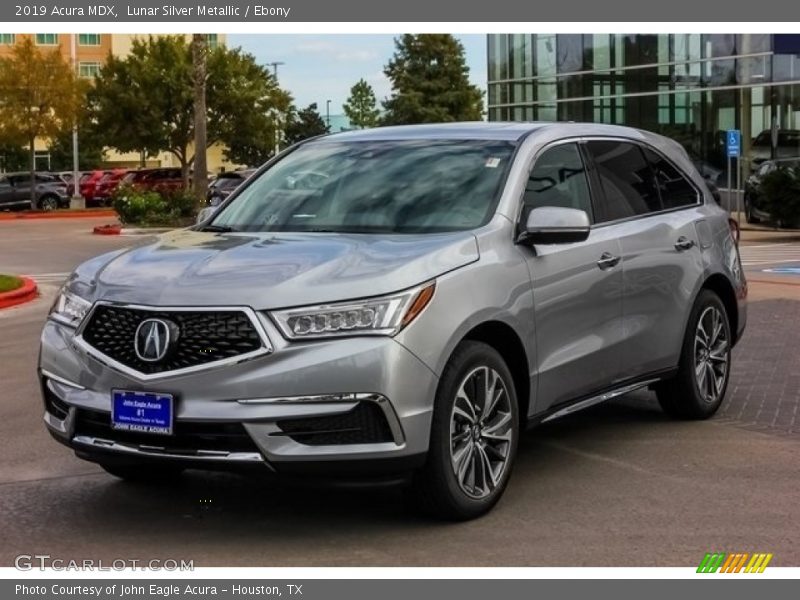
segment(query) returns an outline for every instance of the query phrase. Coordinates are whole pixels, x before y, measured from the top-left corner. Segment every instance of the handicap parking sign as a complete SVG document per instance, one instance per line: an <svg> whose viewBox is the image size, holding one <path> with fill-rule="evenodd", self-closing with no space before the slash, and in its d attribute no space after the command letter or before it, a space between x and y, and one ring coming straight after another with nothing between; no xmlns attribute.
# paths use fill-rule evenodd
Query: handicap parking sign
<svg viewBox="0 0 800 600"><path fill-rule="evenodd" d="M740 130L732 129L727 131L726 135L727 157L739 157L741 154L741 135Z"/></svg>

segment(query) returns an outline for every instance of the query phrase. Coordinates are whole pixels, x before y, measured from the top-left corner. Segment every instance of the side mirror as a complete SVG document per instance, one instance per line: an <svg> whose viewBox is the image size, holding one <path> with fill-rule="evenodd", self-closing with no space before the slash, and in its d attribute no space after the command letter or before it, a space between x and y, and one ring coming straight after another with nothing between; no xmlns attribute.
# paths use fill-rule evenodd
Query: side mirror
<svg viewBox="0 0 800 600"><path fill-rule="evenodd" d="M201 209L198 213L196 219L196 224L199 224L211 218L218 208L215 206L208 206Z"/></svg>
<svg viewBox="0 0 800 600"><path fill-rule="evenodd" d="M587 214L584 210L562 207L541 207L532 209L529 213L526 224L517 239L517 243L529 245L538 244L560 244L580 242L588 238L590 231L590 222Z"/></svg>

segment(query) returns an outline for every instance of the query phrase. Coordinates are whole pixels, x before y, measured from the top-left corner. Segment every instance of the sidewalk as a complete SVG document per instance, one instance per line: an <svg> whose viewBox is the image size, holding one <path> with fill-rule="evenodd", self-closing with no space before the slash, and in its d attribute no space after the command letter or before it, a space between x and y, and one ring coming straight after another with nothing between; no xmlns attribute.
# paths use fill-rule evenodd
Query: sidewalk
<svg viewBox="0 0 800 600"><path fill-rule="evenodd" d="M743 243L762 242L771 243L800 243L800 230L794 229L774 229L776 228L755 224L742 223L741 228L741 236L740 241Z"/></svg>

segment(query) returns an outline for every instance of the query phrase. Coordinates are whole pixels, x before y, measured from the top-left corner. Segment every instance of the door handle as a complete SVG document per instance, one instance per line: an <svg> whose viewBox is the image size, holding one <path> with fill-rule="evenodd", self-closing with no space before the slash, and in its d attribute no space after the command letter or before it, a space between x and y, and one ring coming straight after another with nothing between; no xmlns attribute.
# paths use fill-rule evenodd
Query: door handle
<svg viewBox="0 0 800 600"><path fill-rule="evenodd" d="M611 269L617 265L620 261L622 257L615 256L608 252L604 252L601 256L597 263L598 267L603 270Z"/></svg>
<svg viewBox="0 0 800 600"><path fill-rule="evenodd" d="M690 249L695 246L695 241L687 238L684 236L680 236L674 245L675 249L679 251L685 251Z"/></svg>

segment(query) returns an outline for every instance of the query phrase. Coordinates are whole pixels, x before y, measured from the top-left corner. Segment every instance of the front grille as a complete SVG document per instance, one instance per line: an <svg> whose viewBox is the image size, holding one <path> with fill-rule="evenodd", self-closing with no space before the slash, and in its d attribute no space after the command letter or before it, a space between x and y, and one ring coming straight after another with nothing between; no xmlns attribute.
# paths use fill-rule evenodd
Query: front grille
<svg viewBox="0 0 800 600"><path fill-rule="evenodd" d="M175 421L173 425L173 435L161 435L127 431L112 430L109 413L82 409L78 409L75 422L75 435L83 435L140 447L163 448L165 452L177 454L191 454L196 450L239 452L259 452L258 448L240 423L216 423Z"/></svg>
<svg viewBox="0 0 800 600"><path fill-rule="evenodd" d="M217 311L155 311L108 305L99 305L94 310L83 332L83 339L101 353L128 367L145 374L150 374L192 367L234 357L258 350L264 345L250 318L241 310ZM163 359L155 362L142 361L137 355L135 349L135 334L142 321L150 318L164 319L177 325L179 333L177 341Z"/></svg>
<svg viewBox="0 0 800 600"><path fill-rule="evenodd" d="M326 445L361 444L389 442L394 440L384 413L376 403L369 401L363 401L347 413L329 416L281 420L277 424L282 432L296 442L311 446Z"/></svg>

